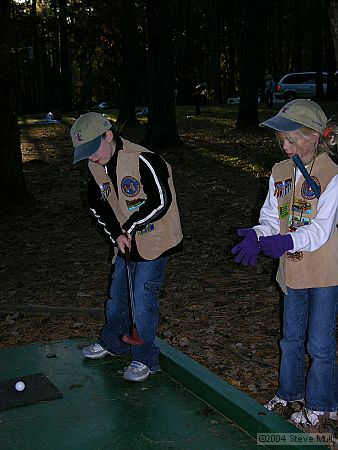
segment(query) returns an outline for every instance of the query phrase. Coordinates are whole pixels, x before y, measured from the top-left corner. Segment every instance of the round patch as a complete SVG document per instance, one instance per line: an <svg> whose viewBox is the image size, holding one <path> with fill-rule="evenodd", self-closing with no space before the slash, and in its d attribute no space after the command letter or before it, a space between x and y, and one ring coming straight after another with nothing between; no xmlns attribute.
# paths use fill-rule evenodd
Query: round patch
<svg viewBox="0 0 338 450"><path fill-rule="evenodd" d="M303 259L303 252L299 251L297 251L293 253L289 252L287 252L287 259L294 262L297 262Z"/></svg>
<svg viewBox="0 0 338 450"><path fill-rule="evenodd" d="M308 200L311 200L316 198L316 196L312 189L311 188L308 182L305 180L303 183L301 190L301 193L302 197ZM321 193L321 188L319 180L314 176L311 176L311 179L314 181L318 188L320 193Z"/></svg>
<svg viewBox="0 0 338 450"><path fill-rule="evenodd" d="M122 179L121 183L121 187L122 191L125 195L129 197L133 197L137 195L139 193L140 189L140 183L134 178L130 176L127 176Z"/></svg>

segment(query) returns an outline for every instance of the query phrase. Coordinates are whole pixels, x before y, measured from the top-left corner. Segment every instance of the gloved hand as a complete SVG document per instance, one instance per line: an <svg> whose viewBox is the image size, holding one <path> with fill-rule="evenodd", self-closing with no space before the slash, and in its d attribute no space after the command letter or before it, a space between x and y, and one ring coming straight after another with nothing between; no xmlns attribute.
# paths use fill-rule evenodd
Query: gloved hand
<svg viewBox="0 0 338 450"><path fill-rule="evenodd" d="M286 252L293 249L294 246L293 241L291 234L282 235L278 234L273 236L261 237L259 238L259 242L258 244L263 253L267 256L271 256L273 258L278 258L282 256Z"/></svg>
<svg viewBox="0 0 338 450"><path fill-rule="evenodd" d="M258 239L256 233L253 228L243 228L237 230L237 236L244 236L244 239L238 244L231 249L231 254L237 254L235 261L236 263L240 263L246 266L249 264L253 266L256 264L257 257L260 252L260 249L258 245Z"/></svg>

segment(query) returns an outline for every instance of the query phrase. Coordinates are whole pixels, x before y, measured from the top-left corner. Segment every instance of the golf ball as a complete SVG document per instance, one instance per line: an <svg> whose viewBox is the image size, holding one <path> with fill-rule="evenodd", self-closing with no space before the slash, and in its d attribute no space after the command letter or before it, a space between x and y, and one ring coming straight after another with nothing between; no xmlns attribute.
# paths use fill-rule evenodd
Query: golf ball
<svg viewBox="0 0 338 450"><path fill-rule="evenodd" d="M17 391L23 391L25 388L25 383L21 381L18 381L15 385L16 392Z"/></svg>

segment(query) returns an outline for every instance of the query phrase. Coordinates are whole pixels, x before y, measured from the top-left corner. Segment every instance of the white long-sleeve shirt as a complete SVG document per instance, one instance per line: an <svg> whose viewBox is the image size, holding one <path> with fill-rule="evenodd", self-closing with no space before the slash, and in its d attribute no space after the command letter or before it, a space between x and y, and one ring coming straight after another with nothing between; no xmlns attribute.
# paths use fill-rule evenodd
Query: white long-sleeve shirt
<svg viewBox="0 0 338 450"><path fill-rule="evenodd" d="M292 237L294 245L292 252L301 251L315 251L327 242L337 227L338 217L338 174L332 178L332 179L318 200L316 216L312 219L310 224L298 228L295 232L289 233ZM275 181L271 174L269 182L269 191L260 212L259 225L254 227L257 237L275 235L280 232L280 228L277 199L274 195L275 187ZM297 167L296 174L296 184L302 176L302 174Z"/></svg>

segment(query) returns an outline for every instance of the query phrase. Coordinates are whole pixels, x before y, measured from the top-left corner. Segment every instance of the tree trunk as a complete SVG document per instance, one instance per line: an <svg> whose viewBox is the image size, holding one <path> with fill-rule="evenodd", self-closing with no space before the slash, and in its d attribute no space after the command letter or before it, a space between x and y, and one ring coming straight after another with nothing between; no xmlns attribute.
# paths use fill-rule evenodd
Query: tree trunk
<svg viewBox="0 0 338 450"><path fill-rule="evenodd" d="M32 92L33 96L32 100L32 105L35 111L43 111L44 101L44 92L45 88L44 86L41 68L40 46L41 40L39 33L39 29L37 15L37 0L32 0L32 7L31 11L32 19L33 38L30 60L31 58L32 72Z"/></svg>
<svg viewBox="0 0 338 450"><path fill-rule="evenodd" d="M220 41L218 5L218 0L211 0L209 4L209 17L208 26L209 28L208 33L209 37L210 71L210 90L212 94L212 102L215 104L221 104L220 72L220 47L219 43Z"/></svg>
<svg viewBox="0 0 338 450"><path fill-rule="evenodd" d="M331 27L332 36L334 44L336 61L338 61L338 0L330 0L329 12Z"/></svg>
<svg viewBox="0 0 338 450"><path fill-rule="evenodd" d="M180 2L178 7L179 9L176 22L177 44L176 52L177 70L176 68L178 95L178 102L181 104L192 104L192 95L195 87L200 81L198 77L195 65L197 60L199 60L199 50L196 49L196 36L194 32L194 16L195 12L191 0L185 0L184 2ZM191 70L186 70L187 67Z"/></svg>
<svg viewBox="0 0 338 450"><path fill-rule="evenodd" d="M240 105L237 123L237 127L246 127L258 124L258 88L259 84L258 75L260 73L258 55L258 43L260 26L261 8L261 0L254 2L247 0L242 0L242 36L241 49L240 72Z"/></svg>
<svg viewBox="0 0 338 450"><path fill-rule="evenodd" d="M323 25L322 8L322 1L314 0L311 1L312 13L312 24L311 28L312 32L312 57L313 61L312 65L315 69L316 73L315 79L316 83L316 99L321 101L324 97L323 82L323 77L322 73L323 69L323 58L322 53L323 48L322 41L323 43L322 29Z"/></svg>
<svg viewBox="0 0 338 450"><path fill-rule="evenodd" d="M168 2L164 0L147 0L147 7L148 30L149 40L150 83L148 123L144 143L148 147L154 149L166 148L174 146L178 146L182 144L177 132L176 121L175 94L176 84L174 66L172 22L173 6L173 2Z"/></svg>
<svg viewBox="0 0 338 450"><path fill-rule="evenodd" d="M335 100L337 95L336 88L336 78L335 80L336 63L335 50L333 38L332 31L330 24L330 14L329 16L330 8L330 0L325 0L324 4L325 8L325 24L324 26L327 45L327 71L328 73L327 78L327 82L326 99L330 101Z"/></svg>
<svg viewBox="0 0 338 450"><path fill-rule="evenodd" d="M120 90L119 111L117 121L120 124L130 124L136 122L135 109L135 103L137 88L137 77L138 79L137 69L139 66L138 62L137 35L134 5L134 1L130 0L122 0L119 5L120 19L121 56L120 69Z"/></svg>
<svg viewBox="0 0 338 450"><path fill-rule="evenodd" d="M67 111L72 108L72 77L70 67L68 37L67 14L67 0L59 0L60 12L59 11L60 23L60 58L61 80L61 88L60 105L62 110Z"/></svg>
<svg viewBox="0 0 338 450"><path fill-rule="evenodd" d="M0 27L1 31L0 36L0 103L1 107L0 112L0 134L1 138L0 155L0 203L1 207L7 207L20 204L27 198L27 192L24 180L20 147L20 137L16 114L14 109L15 87L12 83L14 78L13 75L14 70L12 63L10 50L12 46L9 38L11 29L10 20L10 0L2 0L0 3Z"/></svg>
<svg viewBox="0 0 338 450"><path fill-rule="evenodd" d="M227 24L227 32L228 44L227 55L228 59L227 64L228 68L227 73L226 88L224 94L226 98L238 96L238 92L236 90L236 83L235 79L236 69L236 54L235 50L236 46L235 41L236 43L235 29L233 25L229 19L229 24Z"/></svg>

